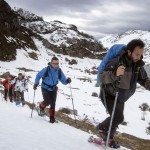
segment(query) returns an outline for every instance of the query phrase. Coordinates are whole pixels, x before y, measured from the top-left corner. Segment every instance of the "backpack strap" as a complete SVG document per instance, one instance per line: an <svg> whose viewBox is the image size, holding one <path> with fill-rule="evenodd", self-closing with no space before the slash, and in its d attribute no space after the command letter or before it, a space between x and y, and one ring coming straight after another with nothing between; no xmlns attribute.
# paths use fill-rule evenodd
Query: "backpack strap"
<svg viewBox="0 0 150 150"><path fill-rule="evenodd" d="M47 66L46 71L43 77L42 78L42 83L49 87L50 88L52 88L56 86L57 84L52 86L45 83L44 80L45 78L49 76L48 72L50 71L51 72L51 71L49 67L50 66ZM61 77L61 72L62 72L60 68L59 67L58 74L58 78L60 81ZM54 83L53 77L52 74L52 72L51 75L53 82ZM57 81L57 83L58 83L58 82Z"/></svg>

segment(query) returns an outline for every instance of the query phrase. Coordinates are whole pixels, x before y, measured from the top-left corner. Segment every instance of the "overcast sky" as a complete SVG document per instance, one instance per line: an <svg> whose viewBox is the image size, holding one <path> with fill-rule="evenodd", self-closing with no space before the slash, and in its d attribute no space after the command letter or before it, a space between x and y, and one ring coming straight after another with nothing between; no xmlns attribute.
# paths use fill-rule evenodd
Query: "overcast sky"
<svg viewBox="0 0 150 150"><path fill-rule="evenodd" d="M77 26L79 31L83 31L92 35L97 38L99 38L105 35L106 34L113 34L125 32L125 31L137 29L142 30L149 30L150 28L150 18L149 14L150 14L149 10L150 6L150 0L94 0L6 0L12 8L13 7L19 7L43 17L45 21L49 21L58 20L68 24L73 24Z"/></svg>

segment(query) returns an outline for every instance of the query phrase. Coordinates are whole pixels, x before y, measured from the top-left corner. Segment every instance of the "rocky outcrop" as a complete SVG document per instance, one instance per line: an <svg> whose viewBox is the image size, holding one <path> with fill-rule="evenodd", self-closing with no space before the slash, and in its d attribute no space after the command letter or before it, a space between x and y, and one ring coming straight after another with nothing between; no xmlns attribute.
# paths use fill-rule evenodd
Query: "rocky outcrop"
<svg viewBox="0 0 150 150"><path fill-rule="evenodd" d="M20 27L18 19L17 14L15 14L15 13L8 4L8 3L3 0L0 0L0 26L4 26L3 25L10 29L15 29Z"/></svg>
<svg viewBox="0 0 150 150"><path fill-rule="evenodd" d="M29 48L36 49L36 47L31 37L30 38L31 31L21 26L19 21L19 17L11 8L8 4L8 3L3 0L0 0L0 60L3 61L11 61L16 59L16 49L24 49Z"/></svg>

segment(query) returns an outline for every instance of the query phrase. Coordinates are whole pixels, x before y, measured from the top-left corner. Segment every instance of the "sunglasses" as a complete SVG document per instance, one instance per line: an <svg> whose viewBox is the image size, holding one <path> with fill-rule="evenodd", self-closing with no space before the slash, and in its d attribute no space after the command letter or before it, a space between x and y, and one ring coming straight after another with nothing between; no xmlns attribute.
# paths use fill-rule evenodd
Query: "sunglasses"
<svg viewBox="0 0 150 150"><path fill-rule="evenodd" d="M59 63L51 63L54 65L59 65Z"/></svg>

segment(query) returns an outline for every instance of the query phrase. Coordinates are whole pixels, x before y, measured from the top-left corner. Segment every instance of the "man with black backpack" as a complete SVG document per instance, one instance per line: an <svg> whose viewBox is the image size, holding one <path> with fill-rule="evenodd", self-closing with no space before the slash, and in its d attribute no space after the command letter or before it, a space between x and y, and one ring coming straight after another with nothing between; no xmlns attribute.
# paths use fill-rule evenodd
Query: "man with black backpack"
<svg viewBox="0 0 150 150"><path fill-rule="evenodd" d="M109 140L109 145L114 148L118 148L119 146L113 138L115 133L118 126L118 125L122 123L124 119L124 114L123 116L125 101L127 101L135 92L137 83L138 83L145 88L145 89L150 90L150 78L148 77L146 72L144 68L143 56L144 48L145 44L139 39L135 39L131 41L125 46L122 46L122 47L121 51L117 57L113 58L112 56L110 60L109 59L105 65L102 63L104 65L104 69L101 73L99 77L101 85L100 96L101 99L110 116L108 117L96 127L104 141ZM108 56L110 54L107 54L107 58ZM111 51L112 55L113 51ZM117 49L117 46L113 46L116 47Z"/></svg>
<svg viewBox="0 0 150 150"><path fill-rule="evenodd" d="M53 57L47 67L43 68L36 76L35 81L35 85L34 83L33 89L36 90L40 80L42 77L42 81L41 88L44 101L40 103L39 108L40 106L40 110L39 115L41 116L45 115L45 111L44 110L46 106L50 105L49 113L50 119L50 123L54 123L55 121L55 106L57 94L58 87L57 86L59 80L65 85L69 83L71 83L71 78L66 78L64 74L60 68L59 67L59 61L57 57Z"/></svg>

